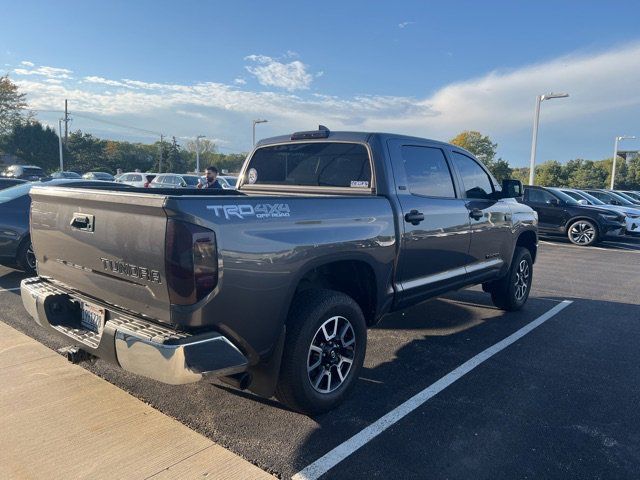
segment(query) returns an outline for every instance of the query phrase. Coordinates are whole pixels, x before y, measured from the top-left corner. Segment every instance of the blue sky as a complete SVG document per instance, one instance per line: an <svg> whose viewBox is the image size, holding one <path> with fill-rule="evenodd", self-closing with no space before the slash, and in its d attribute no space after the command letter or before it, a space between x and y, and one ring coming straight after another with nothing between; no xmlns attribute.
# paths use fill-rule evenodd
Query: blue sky
<svg viewBox="0 0 640 480"><path fill-rule="evenodd" d="M7 73L27 92L29 101L37 110L57 110L68 97L74 118L72 126L106 137L153 142L153 135L111 124L116 123L183 138L201 134L216 140L223 151L243 151L251 146L251 118L265 117L270 123L258 126L259 137L312 128L321 122L334 129L379 130L406 133L445 140L466 129L480 130L499 143L499 154L516 167L528 163L534 96L549 91L569 91L571 98L543 102L538 160L610 157L614 135L640 134L639 110L640 106L640 5L636 2L422 2L418 1L320 2L96 2L92 1L53 3L0 1L4 18L0 32L0 73ZM58 113L41 111L37 117L48 123L57 124ZM625 148L640 148L640 142L627 141ZM86 117L110 121L103 124Z"/></svg>

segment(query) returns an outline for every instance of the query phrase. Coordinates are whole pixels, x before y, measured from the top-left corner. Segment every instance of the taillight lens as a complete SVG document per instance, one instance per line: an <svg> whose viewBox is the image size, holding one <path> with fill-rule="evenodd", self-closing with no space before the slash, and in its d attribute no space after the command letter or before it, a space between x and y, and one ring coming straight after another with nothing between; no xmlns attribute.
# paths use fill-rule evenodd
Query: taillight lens
<svg viewBox="0 0 640 480"><path fill-rule="evenodd" d="M193 224L169 219L167 225L166 252L166 276L171 304L190 305L200 300L213 291L218 281L218 269L215 233L209 229Z"/></svg>

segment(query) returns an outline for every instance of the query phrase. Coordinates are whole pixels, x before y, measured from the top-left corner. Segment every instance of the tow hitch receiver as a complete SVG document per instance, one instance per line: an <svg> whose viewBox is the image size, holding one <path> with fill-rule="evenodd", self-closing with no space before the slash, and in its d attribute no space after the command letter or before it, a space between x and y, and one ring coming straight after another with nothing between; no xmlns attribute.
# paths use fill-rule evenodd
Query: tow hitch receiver
<svg viewBox="0 0 640 480"><path fill-rule="evenodd" d="M96 357L76 346L67 346L69 347L64 347L57 350L59 353L67 358L67 360L74 364L86 361L95 361Z"/></svg>

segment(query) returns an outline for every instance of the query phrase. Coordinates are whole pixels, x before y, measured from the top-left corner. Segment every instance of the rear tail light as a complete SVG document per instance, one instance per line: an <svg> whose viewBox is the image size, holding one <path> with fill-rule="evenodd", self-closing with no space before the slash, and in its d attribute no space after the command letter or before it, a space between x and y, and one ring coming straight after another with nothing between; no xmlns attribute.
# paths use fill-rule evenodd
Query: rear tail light
<svg viewBox="0 0 640 480"><path fill-rule="evenodd" d="M167 225L166 252L166 276L171 304L191 305L204 298L216 288L218 280L218 268L216 239L213 231L194 224L169 219Z"/></svg>

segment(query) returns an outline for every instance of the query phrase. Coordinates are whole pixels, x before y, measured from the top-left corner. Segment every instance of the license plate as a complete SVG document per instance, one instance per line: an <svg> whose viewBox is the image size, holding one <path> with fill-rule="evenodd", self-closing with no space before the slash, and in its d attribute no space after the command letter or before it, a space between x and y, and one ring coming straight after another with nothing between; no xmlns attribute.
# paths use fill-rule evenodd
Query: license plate
<svg viewBox="0 0 640 480"><path fill-rule="evenodd" d="M97 333L101 333L105 319L105 309L95 305L82 302L81 319L81 325L85 328Z"/></svg>

